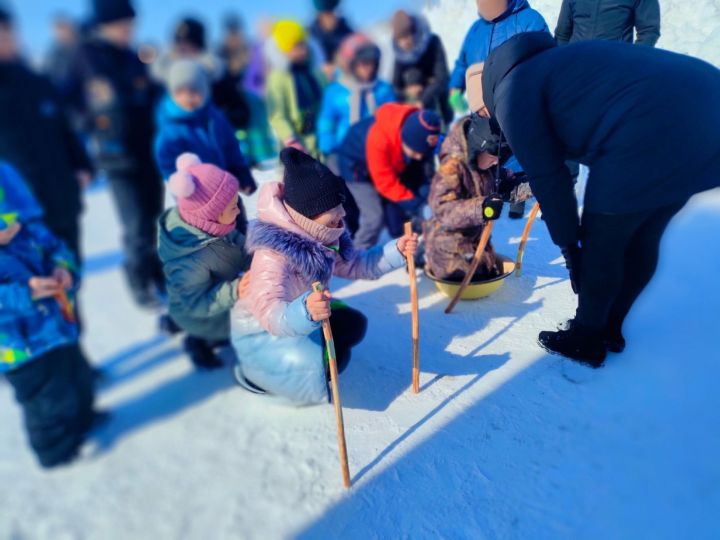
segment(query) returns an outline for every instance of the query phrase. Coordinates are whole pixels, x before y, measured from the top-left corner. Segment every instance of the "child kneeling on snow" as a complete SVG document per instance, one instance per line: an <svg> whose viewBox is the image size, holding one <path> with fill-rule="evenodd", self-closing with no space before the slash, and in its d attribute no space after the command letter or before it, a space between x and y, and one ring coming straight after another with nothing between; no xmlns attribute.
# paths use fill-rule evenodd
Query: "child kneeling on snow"
<svg viewBox="0 0 720 540"><path fill-rule="evenodd" d="M95 422L93 374L78 344L78 328L70 301L79 276L72 253L42 223L42 209L20 177L9 165L0 162L0 371L14 388L16 400L22 409L29 442L41 466L48 468L67 463L76 457L79 447Z"/></svg>
<svg viewBox="0 0 720 540"><path fill-rule="evenodd" d="M177 325L187 332L184 345L196 367L209 369L223 366L213 350L229 341L230 334L229 312L236 301L242 273L249 269L250 257L245 250L245 237L239 230L241 218L238 203L239 181L229 173L212 164L202 163L196 155L186 153L177 158L177 171L169 178L169 188L177 199L177 206L166 211L159 220L159 252L167 283L169 314Z"/></svg>
<svg viewBox="0 0 720 540"><path fill-rule="evenodd" d="M231 316L232 342L239 359L236 374L239 383L247 388L274 394L296 404L320 403L327 400L327 382L320 322L329 318L333 329L339 368L343 368L349 360L351 348L364 337L367 321L361 313L347 307L331 306L329 292L311 293L312 284L319 281L326 287L332 275L350 279L375 279L392 270L404 266L406 252L415 253L418 238L414 234L366 251L355 251L343 224L344 181L315 159L293 148L286 148L279 154L285 170L283 183L268 183L260 189L257 220L251 223L248 236L248 249L253 255L248 293L236 303Z"/></svg>

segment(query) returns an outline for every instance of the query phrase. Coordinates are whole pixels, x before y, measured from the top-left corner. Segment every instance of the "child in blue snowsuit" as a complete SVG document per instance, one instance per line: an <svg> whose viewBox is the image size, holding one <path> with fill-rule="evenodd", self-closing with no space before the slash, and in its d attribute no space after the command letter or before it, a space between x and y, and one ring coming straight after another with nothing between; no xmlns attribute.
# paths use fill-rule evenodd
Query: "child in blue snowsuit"
<svg viewBox="0 0 720 540"><path fill-rule="evenodd" d="M191 153L197 155L201 162L212 164L228 172L238 180L241 194L251 195L257 188L232 127L223 113L213 105L210 99L210 82L204 67L194 60L184 59L175 62L170 70L168 80L168 94L159 105L158 118L158 132L155 143L156 161L163 178L167 180L175 171L176 160L182 153ZM243 221L241 232L245 231L247 221Z"/></svg>
<svg viewBox="0 0 720 540"><path fill-rule="evenodd" d="M541 31L549 32L546 22L540 13L530 7L528 0L492 0L482 5L478 4L479 18L467 32L450 78L450 103L455 113L464 113L466 108L464 98L466 69L475 63L484 62L490 52L515 35L522 32ZM510 205L509 214L510 218L522 218L525 210L525 201ZM516 173L523 169L513 156L505 166Z"/></svg>
<svg viewBox="0 0 720 540"><path fill-rule="evenodd" d="M47 469L73 460L94 420L93 403L94 396L92 372L78 345L78 329L72 303L79 276L72 253L43 225L41 208L23 181L11 166L0 161L0 371L14 388L16 400L22 408L29 442L41 465Z"/></svg>

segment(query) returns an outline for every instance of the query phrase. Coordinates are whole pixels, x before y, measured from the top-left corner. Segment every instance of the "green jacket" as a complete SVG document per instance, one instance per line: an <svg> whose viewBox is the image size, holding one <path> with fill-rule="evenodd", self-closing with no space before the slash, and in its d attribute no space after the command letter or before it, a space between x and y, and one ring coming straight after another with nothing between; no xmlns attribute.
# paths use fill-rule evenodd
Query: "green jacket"
<svg viewBox="0 0 720 540"><path fill-rule="evenodd" d="M167 282L169 313L173 320L191 336L211 340L223 340L229 338L230 329L229 312L237 299L237 289L239 278L250 267L251 257L245 250L245 236L236 230L224 237L214 237L182 221L176 207L164 212L159 221L159 252Z"/></svg>
<svg viewBox="0 0 720 540"><path fill-rule="evenodd" d="M302 111L299 109L293 76L287 69L277 69L272 70L266 82L266 101L270 124L281 146L289 139L294 138L299 142L313 155L317 155L317 140L314 132L302 136L303 118ZM325 86L325 79L319 75L316 76L321 86Z"/></svg>

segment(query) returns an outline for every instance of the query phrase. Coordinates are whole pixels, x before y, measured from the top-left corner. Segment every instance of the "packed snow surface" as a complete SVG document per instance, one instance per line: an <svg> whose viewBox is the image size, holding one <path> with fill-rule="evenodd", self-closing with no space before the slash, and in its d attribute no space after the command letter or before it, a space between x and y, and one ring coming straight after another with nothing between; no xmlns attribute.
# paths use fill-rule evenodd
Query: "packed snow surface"
<svg viewBox="0 0 720 540"><path fill-rule="evenodd" d="M0 381L0 539L58 539L491 538L717 538L720 527L720 356L718 347L720 292L720 189L697 196L672 222L663 241L660 268L650 287L640 298L626 323L627 352L609 357L605 368L594 371L544 353L535 342L537 334L572 316L575 303L559 253L539 219L532 231L522 277L511 276L497 293L482 301L460 303L452 315L443 314L447 300L419 273L422 393L411 394L411 329L408 275L400 269L375 282L332 282L333 293L369 315L369 332L340 381L353 488L342 488L332 406L292 409L235 387L229 369L210 373L196 373L181 350L179 338L165 339L156 331L156 315L135 309L123 283L117 219L107 191L99 187L88 194L84 226L87 274L82 297L86 326L84 344L93 362L108 374L99 392L99 405L113 412L112 423L98 433L74 465L48 473L39 470L25 442L20 413L8 384ZM717 59L719 2L665 2L662 46ZM446 1L427 10L435 27L455 52L474 13L474 1ZM494 238L497 251L514 256L524 223L503 218L497 223ZM535 1L553 28L560 2ZM275 179L275 171L257 174L260 181Z"/></svg>

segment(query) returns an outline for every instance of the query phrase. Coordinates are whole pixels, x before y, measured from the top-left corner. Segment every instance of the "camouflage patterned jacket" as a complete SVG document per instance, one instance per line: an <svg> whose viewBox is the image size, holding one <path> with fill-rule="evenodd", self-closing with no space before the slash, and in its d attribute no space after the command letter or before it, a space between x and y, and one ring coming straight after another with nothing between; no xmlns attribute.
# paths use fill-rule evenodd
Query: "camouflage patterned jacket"
<svg viewBox="0 0 720 540"><path fill-rule="evenodd" d="M495 171L478 171L469 166L465 127L470 118L466 118L456 123L442 145L440 153L440 166L433 178L428 202L434 216L424 224L427 267L434 276L441 279L461 280L468 271L483 229L482 201L495 190ZM475 274L475 279L487 279L497 275L495 251L490 241ZM512 193L511 202L517 202L528 199L531 194L527 184L522 184Z"/></svg>

